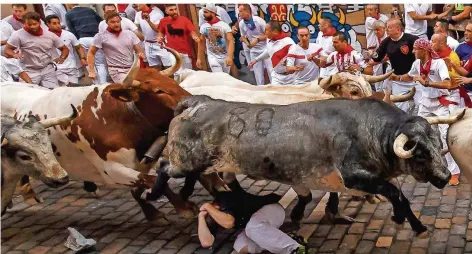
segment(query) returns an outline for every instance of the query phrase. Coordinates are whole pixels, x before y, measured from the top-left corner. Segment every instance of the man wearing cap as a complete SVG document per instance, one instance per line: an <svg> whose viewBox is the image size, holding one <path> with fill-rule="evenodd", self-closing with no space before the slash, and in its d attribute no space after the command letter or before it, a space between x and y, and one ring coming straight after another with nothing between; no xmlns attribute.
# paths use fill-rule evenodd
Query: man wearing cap
<svg viewBox="0 0 472 254"><path fill-rule="evenodd" d="M224 22L230 25L232 22L231 18L225 9L219 6L217 6L215 5L216 10L215 12L219 19ZM204 16L204 8L201 8L198 13L199 17L199 24L200 28L205 22L206 24L206 20Z"/></svg>
<svg viewBox="0 0 472 254"><path fill-rule="evenodd" d="M402 80L419 82L424 87L422 90L423 95L419 107L418 116L426 117L432 115L441 117L450 115L450 111L448 105L450 102L446 99L449 94L448 89L452 87L451 82L446 63L433 51L431 42L424 38L420 38L413 44L413 49L416 59L412 66L412 69L406 74L399 76ZM449 152L445 156L448 164L448 168L452 175L449 185L458 185L460 170L450 154ZM447 147L446 137L449 126L447 123L438 125L444 149Z"/></svg>
<svg viewBox="0 0 472 254"><path fill-rule="evenodd" d="M107 30L103 33L99 33L94 37L94 41L89 51L87 59L89 64L93 67L95 54L99 48L103 50L107 63L110 76L115 83L122 83L132 66L134 59L134 52L136 51L137 55L142 58L144 54L139 46L139 40L135 33L128 30L123 30L121 27L121 18L118 13L112 11L105 14L106 21L108 26ZM96 78L95 73L91 71L88 76L92 79Z"/></svg>
<svg viewBox="0 0 472 254"><path fill-rule="evenodd" d="M203 7L204 18L206 22L200 26L201 39L201 43L206 43L208 61L212 72L224 72L229 73L231 67L233 63L234 45L234 38L230 26L226 23L220 20L217 16L217 7L213 4L208 4ZM201 60L204 56L204 50L202 45L199 51L199 56L197 62L197 67L201 69L202 65Z"/></svg>

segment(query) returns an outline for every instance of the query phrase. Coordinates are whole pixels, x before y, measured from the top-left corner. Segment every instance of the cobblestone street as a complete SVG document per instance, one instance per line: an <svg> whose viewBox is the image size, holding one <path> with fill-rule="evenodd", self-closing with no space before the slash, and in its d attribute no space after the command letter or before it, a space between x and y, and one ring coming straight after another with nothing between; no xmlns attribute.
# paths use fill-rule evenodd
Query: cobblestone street
<svg viewBox="0 0 472 254"><path fill-rule="evenodd" d="M236 231L228 231L217 236L217 243L212 250L201 249L196 235L197 229L196 219L184 219L179 217L171 205L165 200L155 201L155 206L165 214L170 225L153 226L146 221L137 204L131 196L128 189L112 189L100 187L99 197L96 198L82 190L82 182L74 182L58 190L48 189L45 185L35 182L34 188L45 201L41 204L35 204L34 200L23 201L20 197L16 198L14 207L2 217L1 253L74 253L63 245L68 235L67 227L73 227L86 237L98 241L94 252L107 253L180 253L231 253ZM464 178L458 187L448 187L440 191L429 184L417 183L411 176L399 180L405 195L409 198L413 210L430 231L430 237L419 240L414 234L407 221L401 226L395 225L390 219L392 208L388 202L370 204L364 201L349 201L350 197L342 195L340 199L340 211L349 216L353 217L358 221L350 225L342 224L331 225L323 222L324 209L329 195L321 191L313 191L313 200L305 211L305 219L298 233L309 238L309 246L315 249L317 253L457 253L472 252L472 218L469 214L470 208L471 187ZM296 201L296 194L289 186L267 181L254 181L241 175L240 180L243 187L252 193L265 194L275 192L284 196L280 203L286 208L286 222L290 221L289 214ZM200 204L213 199L199 184L190 201ZM174 191L181 187L182 181L174 181L171 185ZM288 228L288 223L282 227Z"/></svg>

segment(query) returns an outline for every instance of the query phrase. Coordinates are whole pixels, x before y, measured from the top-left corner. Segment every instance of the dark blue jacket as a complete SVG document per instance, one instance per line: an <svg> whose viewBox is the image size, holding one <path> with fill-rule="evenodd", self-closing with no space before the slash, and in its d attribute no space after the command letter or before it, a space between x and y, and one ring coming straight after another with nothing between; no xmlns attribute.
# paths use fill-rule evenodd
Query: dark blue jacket
<svg viewBox="0 0 472 254"><path fill-rule="evenodd" d="M103 20L95 11L90 8L77 6L73 8L66 13L66 23L69 30L71 32L79 39L85 37L94 37L98 33L98 29L99 23Z"/></svg>

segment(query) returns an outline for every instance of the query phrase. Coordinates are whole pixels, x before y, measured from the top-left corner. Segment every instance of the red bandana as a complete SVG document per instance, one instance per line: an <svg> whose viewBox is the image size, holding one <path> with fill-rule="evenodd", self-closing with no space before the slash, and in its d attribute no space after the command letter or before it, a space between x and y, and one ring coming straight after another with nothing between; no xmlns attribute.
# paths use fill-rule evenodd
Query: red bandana
<svg viewBox="0 0 472 254"><path fill-rule="evenodd" d="M122 31L122 29L121 27L119 31L112 30L110 27L107 27L107 31L111 33L116 35L116 37L120 37L119 36Z"/></svg>
<svg viewBox="0 0 472 254"><path fill-rule="evenodd" d="M336 32L336 29L333 27L329 28L328 28L326 32L323 32L323 37L333 36Z"/></svg>
<svg viewBox="0 0 472 254"><path fill-rule="evenodd" d="M439 56L441 58L446 58L450 56L448 55L450 55L452 51L449 47L445 47L445 49L444 50L440 52L436 52Z"/></svg>
<svg viewBox="0 0 472 254"><path fill-rule="evenodd" d="M144 19L144 14L147 13L145 14L150 14L152 12L152 8L148 7L148 9L146 10L142 10L141 14L141 18Z"/></svg>
<svg viewBox="0 0 472 254"><path fill-rule="evenodd" d="M24 22L22 21L24 20L20 19L15 13L12 15L14 19L22 23Z"/></svg>
<svg viewBox="0 0 472 254"><path fill-rule="evenodd" d="M49 29L50 32L54 33L59 37L61 37L62 31L62 30L61 28L58 32L54 31L51 31L53 30Z"/></svg>
<svg viewBox="0 0 472 254"><path fill-rule="evenodd" d="M427 79L430 72L431 67L432 59L429 59L427 63L425 65L421 64L421 61L420 64L420 73L423 79Z"/></svg>
<svg viewBox="0 0 472 254"><path fill-rule="evenodd" d="M472 46L472 41L466 41L467 45Z"/></svg>
<svg viewBox="0 0 472 254"><path fill-rule="evenodd" d="M380 14L378 11L376 15L374 18L377 20L381 19L380 18Z"/></svg>
<svg viewBox="0 0 472 254"><path fill-rule="evenodd" d="M345 51L339 52L338 53L343 55L345 54L348 54L352 52L354 50L350 44L347 44L346 48L343 50Z"/></svg>
<svg viewBox="0 0 472 254"><path fill-rule="evenodd" d="M207 22L211 25L213 25L219 22L221 20L219 18L215 16L212 20L208 21Z"/></svg>
<svg viewBox="0 0 472 254"><path fill-rule="evenodd" d="M30 30L29 29L27 26L24 26L23 29L30 34L34 36L39 36L43 35L43 31L42 27L40 27L38 32L34 32Z"/></svg>
<svg viewBox="0 0 472 254"><path fill-rule="evenodd" d="M277 41L287 37L289 36L284 32L280 32L280 33L272 38L271 41Z"/></svg>

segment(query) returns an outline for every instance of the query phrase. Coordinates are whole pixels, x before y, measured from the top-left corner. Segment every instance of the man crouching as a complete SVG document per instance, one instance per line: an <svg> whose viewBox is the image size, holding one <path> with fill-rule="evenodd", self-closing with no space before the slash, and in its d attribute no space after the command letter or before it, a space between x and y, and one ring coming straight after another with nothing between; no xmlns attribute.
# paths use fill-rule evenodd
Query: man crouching
<svg viewBox="0 0 472 254"><path fill-rule="evenodd" d="M206 203L201 206L198 221L198 236L201 244L204 248L208 248L213 245L218 227L222 227L226 229L236 228L237 229L244 228L238 236L234 244L234 249L239 253L259 253L265 250L278 254L279 253L287 254L296 253L308 253L308 248L303 244L296 241L278 228L283 224L285 217L285 213L284 209L278 202L282 197L274 193L264 196L253 195L244 191L239 185L229 184L231 191L223 192L217 192L214 203Z"/></svg>

